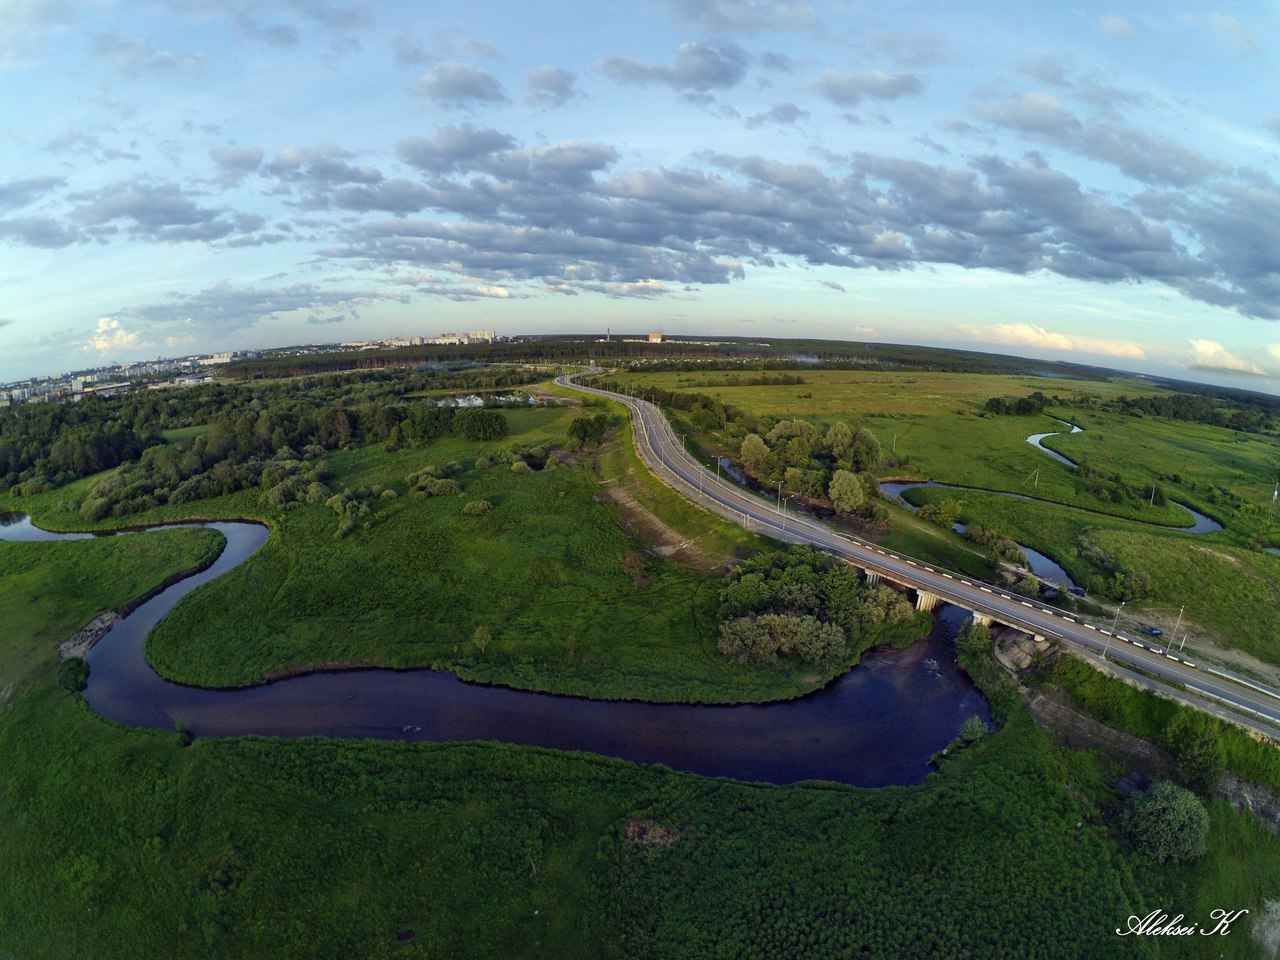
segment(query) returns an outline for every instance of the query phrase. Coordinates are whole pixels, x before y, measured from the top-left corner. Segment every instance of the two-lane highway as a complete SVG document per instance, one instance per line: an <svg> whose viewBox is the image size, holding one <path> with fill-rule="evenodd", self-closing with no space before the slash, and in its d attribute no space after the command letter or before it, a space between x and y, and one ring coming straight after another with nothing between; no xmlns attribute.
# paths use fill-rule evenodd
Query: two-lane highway
<svg viewBox="0 0 1280 960"><path fill-rule="evenodd" d="M1178 696L1200 708L1243 724L1272 737L1280 737L1280 694L1236 677L1205 668L1136 639L1107 631L1025 598L1012 595L998 587L938 569L834 530L808 517L792 513L716 476L688 454L660 409L648 401L577 384L572 379L582 373L558 377L558 385L620 402L630 408L640 455L660 478L709 510L749 529L786 541L817 546L876 574L1038 636L1053 638L1090 655L1104 654L1117 662L1185 688Z"/></svg>

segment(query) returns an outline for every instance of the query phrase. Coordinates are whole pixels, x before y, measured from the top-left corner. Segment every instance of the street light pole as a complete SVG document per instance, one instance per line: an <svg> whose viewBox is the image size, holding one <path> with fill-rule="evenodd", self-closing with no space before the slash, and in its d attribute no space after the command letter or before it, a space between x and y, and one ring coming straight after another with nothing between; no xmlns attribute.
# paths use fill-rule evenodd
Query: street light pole
<svg viewBox="0 0 1280 960"><path fill-rule="evenodd" d="M1180 610L1179 615L1174 630L1166 647L1165 654L1168 654L1172 644L1172 640L1176 634L1180 624L1181 618L1185 609L1185 604Z"/></svg>
<svg viewBox="0 0 1280 960"><path fill-rule="evenodd" d="M1118 622L1118 618L1126 602L1122 600L1113 619L1113 624L1104 648L1103 658L1106 659L1107 654L1111 640L1115 632Z"/></svg>
<svg viewBox="0 0 1280 960"><path fill-rule="evenodd" d="M778 483L778 492L777 509L781 510L781 491L783 482L781 479Z"/></svg>
<svg viewBox="0 0 1280 960"><path fill-rule="evenodd" d="M783 501L782 510L782 530L784 534L786 531L786 505L794 496L794 495L786 497Z"/></svg>

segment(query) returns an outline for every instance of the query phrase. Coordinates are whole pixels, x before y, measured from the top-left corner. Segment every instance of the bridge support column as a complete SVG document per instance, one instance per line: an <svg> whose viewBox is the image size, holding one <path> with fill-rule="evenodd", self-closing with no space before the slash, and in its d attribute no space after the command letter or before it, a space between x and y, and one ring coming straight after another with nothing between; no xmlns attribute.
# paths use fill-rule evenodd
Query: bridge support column
<svg viewBox="0 0 1280 960"><path fill-rule="evenodd" d="M1038 634L1033 634L1032 637L1033 641L1039 643L1043 643L1047 642L1045 636Z"/></svg>
<svg viewBox="0 0 1280 960"><path fill-rule="evenodd" d="M972 619L975 624L985 627L989 627L993 621L991 616L986 614L974 611L972 614Z"/></svg>
<svg viewBox="0 0 1280 960"><path fill-rule="evenodd" d="M866 580L868 584L876 584L881 582L882 578L880 574L877 571L868 569L869 570L865 570Z"/></svg>
<svg viewBox="0 0 1280 960"><path fill-rule="evenodd" d="M933 610L940 601L941 598L936 595L923 590L918 589L916 599L916 609L929 612Z"/></svg>

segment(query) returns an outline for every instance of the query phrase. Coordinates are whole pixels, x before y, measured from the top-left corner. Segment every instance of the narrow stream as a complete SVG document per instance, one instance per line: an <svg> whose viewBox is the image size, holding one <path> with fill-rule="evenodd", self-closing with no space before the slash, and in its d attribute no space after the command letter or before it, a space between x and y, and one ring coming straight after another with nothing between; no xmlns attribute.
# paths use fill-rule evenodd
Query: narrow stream
<svg viewBox="0 0 1280 960"><path fill-rule="evenodd" d="M105 718L131 725L170 730L180 723L198 737L219 737L255 734L293 738L311 736L441 742L487 740L598 753L708 775L780 783L817 779L867 786L920 783L928 774L930 757L954 739L964 719L975 714L989 721L988 704L956 664L954 639L969 613L951 606L941 608L929 637L904 651L868 651L861 664L810 696L768 705L708 706L587 700L463 682L452 674L429 670L366 669L306 675L246 689L216 690L179 685L160 678L144 660L145 637L186 594L244 562L266 542L267 529L251 522L205 523L227 537L227 547L212 566L167 588L122 619L88 654L91 671L85 699ZM0 518L0 539L18 541L83 539L93 534L53 534L38 530L26 517Z"/></svg>

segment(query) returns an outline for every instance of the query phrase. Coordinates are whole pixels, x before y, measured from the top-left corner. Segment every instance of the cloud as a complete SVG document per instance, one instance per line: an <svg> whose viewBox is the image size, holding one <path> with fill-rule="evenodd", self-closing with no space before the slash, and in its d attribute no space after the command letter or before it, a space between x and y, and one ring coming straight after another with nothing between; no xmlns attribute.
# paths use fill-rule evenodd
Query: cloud
<svg viewBox="0 0 1280 960"><path fill-rule="evenodd" d="M139 239L168 242L216 240L241 230L225 208L202 208L177 184L136 180L115 182L93 191L72 196L81 203L73 212L74 219L85 226L87 235L103 239L117 233L116 221L127 221L130 235Z"/></svg>
<svg viewBox="0 0 1280 960"><path fill-rule="evenodd" d="M813 85L815 91L837 105L853 107L867 99L886 101L924 93L925 83L918 77L911 74L890 75L878 70L855 74L845 74L829 69Z"/></svg>
<svg viewBox="0 0 1280 960"><path fill-rule="evenodd" d="M177 56L158 50L145 38L132 38L110 33L98 33L93 36L92 54L109 64L126 77L136 77L145 72L179 72L194 76L202 75L208 63L208 57L190 53Z"/></svg>
<svg viewBox="0 0 1280 960"><path fill-rule="evenodd" d="M30 217L0 219L0 236L27 246L49 249L59 249L70 245L83 239L78 232L55 220L45 217Z"/></svg>
<svg viewBox="0 0 1280 960"><path fill-rule="evenodd" d="M998 323L982 325L956 324L955 329L973 339L990 343L1015 346L1027 346L1053 352L1079 352L1126 359L1141 359L1147 355L1139 344L1130 341L1101 338L1051 331L1043 327L1025 323Z"/></svg>
<svg viewBox="0 0 1280 960"><path fill-rule="evenodd" d="M238 147L230 146L210 149L209 154L219 171L219 181L228 186L238 185L247 174L258 171L261 167L265 152L260 148Z"/></svg>
<svg viewBox="0 0 1280 960"><path fill-rule="evenodd" d="M438 58L428 51L419 39L406 31L402 31L394 36L390 42L395 56L396 63L401 66L420 66L435 63Z"/></svg>
<svg viewBox="0 0 1280 960"><path fill-rule="evenodd" d="M506 102L507 98L501 82L491 73L459 62L448 61L438 65L420 78L414 92L444 105L462 107L485 102Z"/></svg>
<svg viewBox="0 0 1280 960"><path fill-rule="evenodd" d="M0 63L20 63L38 59L50 35L74 24L93 11L98 4L81 0L9 0L4 6L0 21Z"/></svg>
<svg viewBox="0 0 1280 960"><path fill-rule="evenodd" d="M745 123L748 128L757 128L766 124L775 124L781 126L790 126L810 117L809 111L803 109L792 103L775 103L769 110L758 113L746 118Z"/></svg>
<svg viewBox="0 0 1280 960"><path fill-rule="evenodd" d="M812 27L818 25L818 19L808 0L652 0L657 4L666 7L678 20L714 33L740 32L747 33Z"/></svg>
<svg viewBox="0 0 1280 960"><path fill-rule="evenodd" d="M618 56L608 57L598 65L602 73L619 83L642 85L655 84L664 85L680 90L703 91L733 87L745 77L748 57L744 50L731 42L712 44L689 42L681 45L677 50L671 67L649 65L635 58Z"/></svg>
<svg viewBox="0 0 1280 960"><path fill-rule="evenodd" d="M474 169L476 162L493 153L514 148L518 142L509 135L493 129L464 124L439 126L432 138L411 137L400 141L396 146L396 152L403 161L421 170L432 173Z"/></svg>
<svg viewBox="0 0 1280 960"><path fill-rule="evenodd" d="M859 325L852 328L852 332L862 335L870 335L876 333L876 328L866 325Z"/></svg>
<svg viewBox="0 0 1280 960"><path fill-rule="evenodd" d="M0 328L18 323L15 319L7 318L0 318Z"/></svg>
<svg viewBox="0 0 1280 960"><path fill-rule="evenodd" d="M1187 186L1201 181L1212 174L1225 172L1228 168L1223 164L1166 138L1148 134L1136 128L1115 122L1083 121L1070 114L1056 98L1039 92L1022 94L980 110L982 117L997 125L1030 136L1058 147L1114 166L1135 179L1148 183Z"/></svg>
<svg viewBox="0 0 1280 960"><path fill-rule="evenodd" d="M1138 30L1125 18L1118 15L1105 15L1095 18L1093 24L1096 32L1105 37L1115 40L1131 40L1138 36Z"/></svg>
<svg viewBox="0 0 1280 960"><path fill-rule="evenodd" d="M141 338L137 332L127 330L114 317L99 317L94 331L84 349L95 350L103 354L107 354L138 346Z"/></svg>
<svg viewBox="0 0 1280 960"><path fill-rule="evenodd" d="M66 185L65 178L54 176L37 176L0 182L0 210L16 209L27 205L56 189Z"/></svg>
<svg viewBox="0 0 1280 960"><path fill-rule="evenodd" d="M526 105L543 108L560 107L583 95L575 86L576 74L547 64L530 69L524 73L524 80L527 92L524 101Z"/></svg>
<svg viewBox="0 0 1280 960"><path fill-rule="evenodd" d="M846 292L846 288L841 284L835 281L824 279L819 281L822 285L842 293Z"/></svg>
<svg viewBox="0 0 1280 960"><path fill-rule="evenodd" d="M167 333L188 332L215 335L252 326L297 311L307 311L313 316L352 313L359 307L387 299L404 300L402 295L380 291L323 288L315 284L299 283L277 288L240 288L224 282L191 294L171 293L164 301L121 308L108 317L99 320L99 330L123 329L121 322L142 323L168 329Z"/></svg>
<svg viewBox="0 0 1280 960"><path fill-rule="evenodd" d="M289 181L307 181L327 184L348 183L378 183L383 176L376 168L366 165L353 166L345 161L354 159L354 154L329 142L316 146L308 147L289 145L279 150L274 161L264 168L268 173Z"/></svg>
<svg viewBox="0 0 1280 960"><path fill-rule="evenodd" d="M1240 373L1266 377L1271 375L1261 367L1230 352L1220 343L1205 339L1193 339L1188 341L1192 349L1192 357L1188 368L1209 372L1221 372Z"/></svg>
<svg viewBox="0 0 1280 960"><path fill-rule="evenodd" d="M1223 45L1234 49L1237 54L1244 58L1260 58L1263 54L1261 48L1241 22L1232 16L1216 11L1212 11L1204 17L1203 21Z"/></svg>

